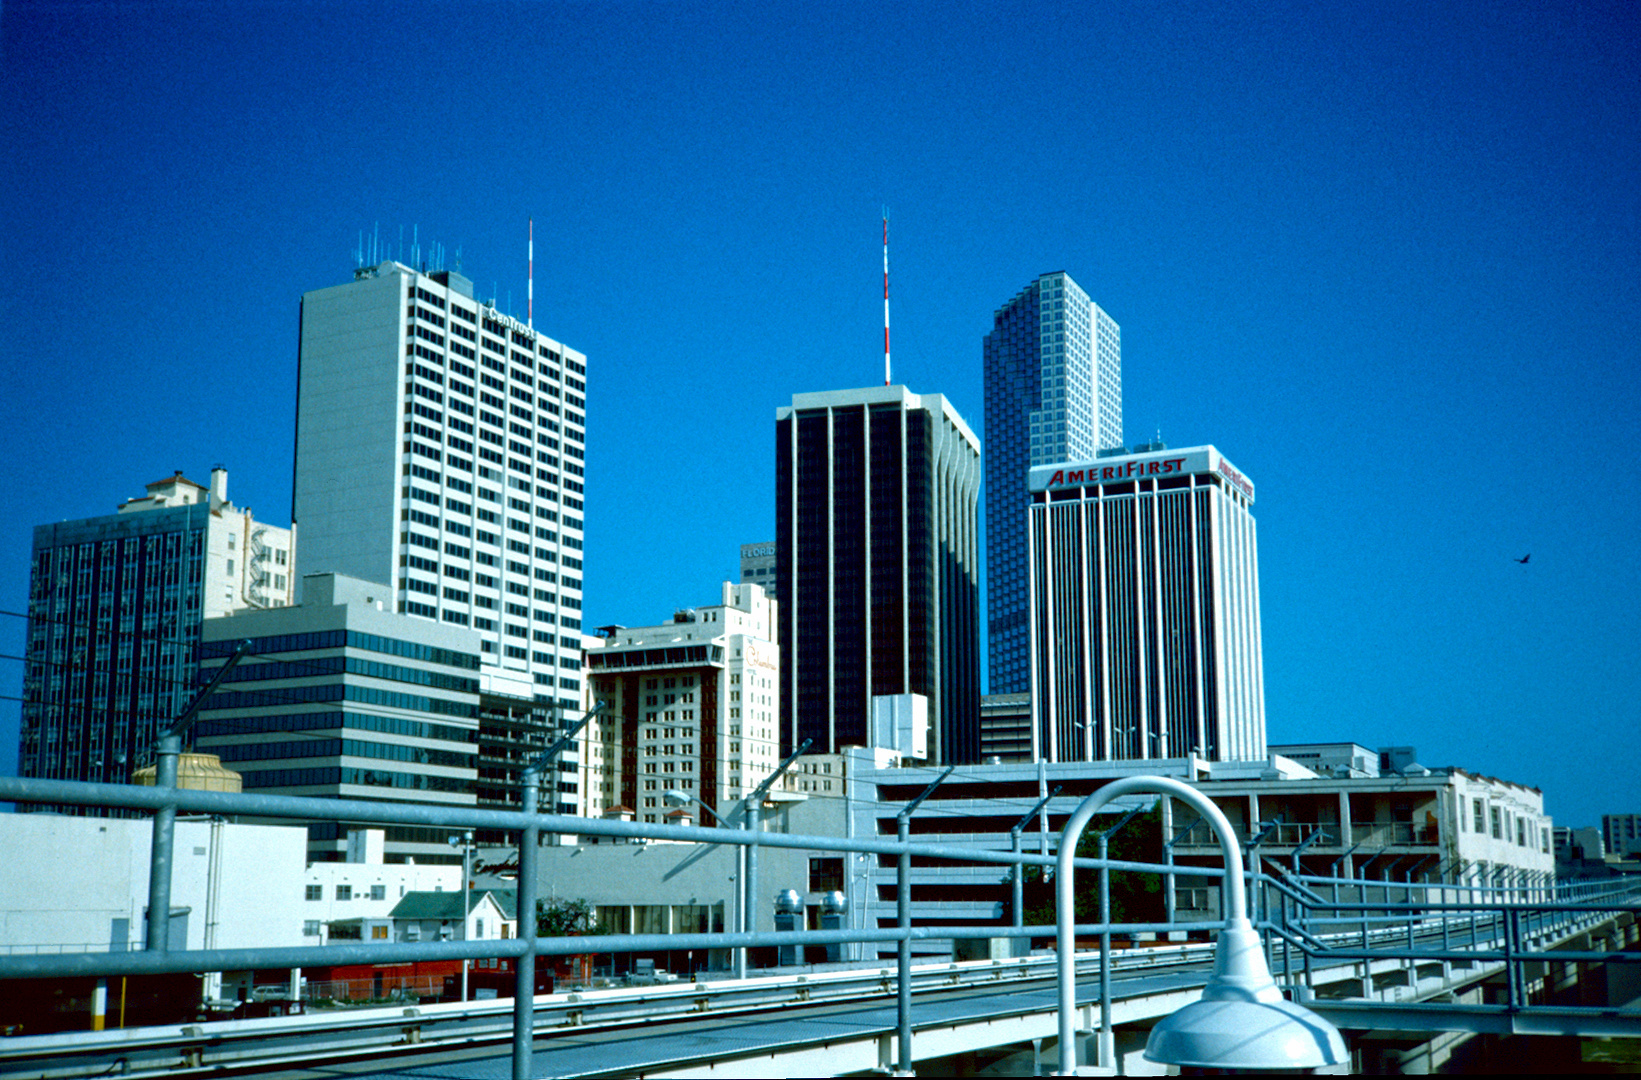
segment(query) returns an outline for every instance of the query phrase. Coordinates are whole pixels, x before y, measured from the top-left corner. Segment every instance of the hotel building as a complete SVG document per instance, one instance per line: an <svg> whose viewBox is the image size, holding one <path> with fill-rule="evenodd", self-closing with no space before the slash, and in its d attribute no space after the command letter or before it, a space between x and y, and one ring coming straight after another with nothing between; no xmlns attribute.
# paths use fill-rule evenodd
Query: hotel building
<svg viewBox="0 0 1641 1080"><path fill-rule="evenodd" d="M1210 762L1264 759L1266 748L1253 484L1210 445L1036 467L1030 473L1029 543L1034 756L1049 761L1123 761L1196 758Z"/></svg>
<svg viewBox="0 0 1641 1080"><path fill-rule="evenodd" d="M583 756L583 813L594 818L620 806L632 809L638 821L666 821L670 812L663 795L671 789L699 799L715 810L752 792L781 762L777 716L782 653L775 641L775 604L758 584L724 583L720 605L677 611L670 622L645 628L607 627L608 636L587 652L588 675L595 696L607 708L593 723ZM695 807L686 806L683 813L699 821Z"/></svg>
<svg viewBox="0 0 1641 1080"><path fill-rule="evenodd" d="M981 445L959 414L940 394L913 394L904 385L796 395L776 416L776 556L782 655L781 748L788 752L808 738L811 753L835 753L846 745L870 746L872 698L910 693L926 698L930 726L929 753L936 762L973 762L980 753L977 501Z"/></svg>
<svg viewBox="0 0 1641 1080"><path fill-rule="evenodd" d="M1100 450L1123 446L1120 328L1065 272L1041 275L995 313L993 330L984 338L988 645L990 694L1025 693L1029 684L1029 643L1027 596L1026 479L1030 468L1054 462L1093 459Z"/></svg>

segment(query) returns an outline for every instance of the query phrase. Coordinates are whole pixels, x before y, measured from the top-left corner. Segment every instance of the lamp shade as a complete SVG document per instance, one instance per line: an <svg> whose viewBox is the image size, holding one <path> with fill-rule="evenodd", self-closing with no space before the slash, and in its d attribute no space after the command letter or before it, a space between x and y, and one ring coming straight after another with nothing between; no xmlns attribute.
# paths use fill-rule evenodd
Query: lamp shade
<svg viewBox="0 0 1641 1080"><path fill-rule="evenodd" d="M1152 1030L1144 1056L1157 1063L1186 1067L1246 1070L1301 1069L1335 1065L1348 1059L1342 1036L1331 1023L1302 1006L1285 1000L1270 974L1256 933L1246 919L1239 919L1222 931L1217 944L1215 969L1200 1000L1163 1019Z"/></svg>

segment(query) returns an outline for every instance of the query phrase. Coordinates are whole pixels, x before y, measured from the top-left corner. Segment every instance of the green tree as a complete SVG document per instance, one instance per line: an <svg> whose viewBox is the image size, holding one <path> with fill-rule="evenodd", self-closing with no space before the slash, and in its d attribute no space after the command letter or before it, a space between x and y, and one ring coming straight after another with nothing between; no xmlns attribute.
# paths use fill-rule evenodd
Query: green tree
<svg viewBox="0 0 1641 1080"><path fill-rule="evenodd" d="M1111 918L1113 923L1145 923L1165 921L1164 880L1161 874L1115 871L1111 875ZM1159 806L1135 817L1110 840L1107 856L1113 860L1150 863L1163 862L1161 814ZM1024 924L1041 925L1056 923L1056 889L1052 880L1045 881L1041 867L1027 867L1023 889ZM1075 875L1077 923L1094 923L1100 920L1099 871L1079 869ZM1099 858L1098 835L1116 821L1102 814L1091 821L1079 839L1077 855L1084 858Z"/></svg>
<svg viewBox="0 0 1641 1080"><path fill-rule="evenodd" d="M572 899L555 898L550 900L537 900L537 934L543 937L554 937L592 935L607 932L601 927L591 903L584 899Z"/></svg>

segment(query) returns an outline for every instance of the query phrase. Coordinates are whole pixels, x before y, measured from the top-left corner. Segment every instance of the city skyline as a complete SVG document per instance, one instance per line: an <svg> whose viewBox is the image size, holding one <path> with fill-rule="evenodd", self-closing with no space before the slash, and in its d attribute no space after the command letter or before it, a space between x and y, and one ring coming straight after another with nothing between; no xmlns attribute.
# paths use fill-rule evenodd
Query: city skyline
<svg viewBox="0 0 1641 1080"><path fill-rule="evenodd" d="M14 152L6 156L5 413L14 494L0 546L0 611L24 611L31 528L106 513L154 478L225 464L258 520L289 524L299 297L351 274L362 235L405 258L436 243L504 312L525 315L527 221L536 218L535 323L592 357L586 621L631 623L710 594L734 575L738 545L774 536L769 414L799 390L875 383L882 366L880 206L891 205L895 381L947 396L986 442L979 351L998 302L1041 273L1063 268L1123 327L1125 441L1212 442L1260 482L1261 595L1269 741L1418 745L1421 759L1541 786L1557 823L1588 826L1631 801L1641 675L1629 644L1641 628L1640 510L1623 498L1641 476L1623 441L1641 421L1633 377L1641 312L1640 92L1625 45L1629 15L1617 5L1478 12L1470 6L1388 11L1119 11L1098 31L1058 12L791 11L753 27L730 11L477 5L468 19L320 6L210 11L166 3L108 9L24 2L0 9L0 123ZM19 705L0 710L0 768L11 769ZM0 622L6 654L22 655L23 620ZM439 75L413 73L436 30Z"/></svg>

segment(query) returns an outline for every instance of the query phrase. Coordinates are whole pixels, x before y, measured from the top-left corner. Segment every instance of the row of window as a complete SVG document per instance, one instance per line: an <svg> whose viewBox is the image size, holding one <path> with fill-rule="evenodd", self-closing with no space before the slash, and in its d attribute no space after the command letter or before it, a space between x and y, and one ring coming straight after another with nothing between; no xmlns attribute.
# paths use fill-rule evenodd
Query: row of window
<svg viewBox="0 0 1641 1080"><path fill-rule="evenodd" d="M335 889L335 900L340 901L351 901L354 897L354 890L351 884L336 884ZM305 901L323 901L323 885L309 884L305 886ZM386 899L386 887L382 884L373 884L368 887L368 899L380 901ZM360 899L366 898L366 890L360 890ZM317 935L317 923L312 923L316 929L309 936Z"/></svg>
<svg viewBox="0 0 1641 1080"><path fill-rule="evenodd" d="M474 767L475 759L471 753L461 753L396 743L383 743L349 739L307 739L274 743L240 743L216 747L223 762L261 761L324 757L360 757L425 765L465 768Z"/></svg>
<svg viewBox="0 0 1641 1080"><path fill-rule="evenodd" d="M475 743L477 738L475 730L410 719L333 710L203 720L194 729L201 737L238 735L262 732L289 732L319 730L356 730L377 732L397 736L457 743Z"/></svg>
<svg viewBox="0 0 1641 1080"><path fill-rule="evenodd" d="M248 770L243 772L243 783L246 790L274 787L301 787L350 785L407 790L431 791L469 794L473 789L472 779L393 772L386 770L345 767L320 767L306 769Z"/></svg>
<svg viewBox="0 0 1641 1080"><path fill-rule="evenodd" d="M318 686L287 686L275 690L253 691L218 691L210 696L201 708L206 711L219 711L244 708L267 708L285 705L347 701L414 712L435 713L466 718L474 716L476 707L468 703L355 685L330 683Z"/></svg>
<svg viewBox="0 0 1641 1080"><path fill-rule="evenodd" d="M345 673L467 693L478 693L478 679L356 657L326 656L297 661L275 661L239 665L222 680L228 683L279 680L321 675ZM201 684L209 681L216 669L201 669L198 677Z"/></svg>
<svg viewBox="0 0 1641 1080"><path fill-rule="evenodd" d="M1530 833L1530 823L1527 817L1513 814L1497 805L1488 806L1482 798L1472 798L1472 831L1481 835L1489 835L1494 839L1509 843L1512 839L1512 817L1514 824L1513 834L1514 843L1520 847L1531 847L1536 839L1544 854L1550 851L1549 828L1541 828L1541 837L1535 838Z"/></svg>
<svg viewBox="0 0 1641 1080"><path fill-rule="evenodd" d="M313 651L345 647L383 653L421 662L474 670L479 668L478 656L426 644L356 631L331 630L316 632L268 636L250 639L251 655ZM198 656L201 661L230 655L242 644L243 638L201 643Z"/></svg>

